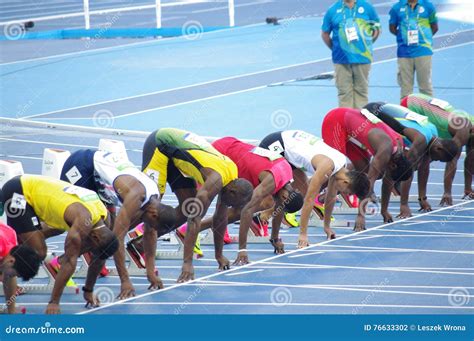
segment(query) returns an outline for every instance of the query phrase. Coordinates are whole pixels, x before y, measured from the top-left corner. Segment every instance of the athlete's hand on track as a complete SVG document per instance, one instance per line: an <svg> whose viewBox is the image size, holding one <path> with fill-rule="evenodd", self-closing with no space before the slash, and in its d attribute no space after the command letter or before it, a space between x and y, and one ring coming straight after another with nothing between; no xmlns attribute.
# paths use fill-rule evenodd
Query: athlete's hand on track
<svg viewBox="0 0 474 341"><path fill-rule="evenodd" d="M452 195L449 193L444 193L441 200L439 205L442 206L449 206L453 205Z"/></svg>
<svg viewBox="0 0 474 341"><path fill-rule="evenodd" d="M325 232L327 236L327 240L337 239L336 238L336 233L330 228L324 228L324 232Z"/></svg>
<svg viewBox="0 0 474 341"><path fill-rule="evenodd" d="M124 281L121 285L121 289L120 293L117 298L120 300L129 298L135 296L135 290L131 282L129 281L125 282Z"/></svg>
<svg viewBox="0 0 474 341"><path fill-rule="evenodd" d="M297 248L300 249L306 247L310 245L309 242L307 235L302 235L300 234L299 236Z"/></svg>
<svg viewBox="0 0 474 341"><path fill-rule="evenodd" d="M365 226L365 220L364 216L360 215L359 214L356 218L355 225L353 231L358 232L362 231L366 229Z"/></svg>
<svg viewBox="0 0 474 341"><path fill-rule="evenodd" d="M230 268L230 262L226 257L222 256L216 258L217 261L219 266L219 270L222 271L229 270Z"/></svg>
<svg viewBox="0 0 474 341"><path fill-rule="evenodd" d="M249 263L248 256L246 251L240 251L236 259L233 264L234 265L239 266L244 265Z"/></svg>
<svg viewBox="0 0 474 341"><path fill-rule="evenodd" d="M387 211L388 212L381 212L381 214L383 218L383 222L385 223L389 223L393 222L393 218L391 214Z"/></svg>
<svg viewBox="0 0 474 341"><path fill-rule="evenodd" d="M148 288L148 290L156 290L163 289L164 287L164 285L162 281L159 277L154 274L152 275L147 276L150 284Z"/></svg>
<svg viewBox="0 0 474 341"><path fill-rule="evenodd" d="M412 216L412 214L411 210L408 205L401 205L400 208L400 212L397 216L397 218L404 219Z"/></svg>
<svg viewBox="0 0 474 341"><path fill-rule="evenodd" d="M285 253L284 248L284 244L281 239L282 238L279 238L275 239L271 239L270 241L274 248L274 253L277 254L281 254Z"/></svg>
<svg viewBox="0 0 474 341"><path fill-rule="evenodd" d="M60 309L59 304L53 303L49 303L46 309L45 314L49 315L56 314L60 314Z"/></svg>
<svg viewBox="0 0 474 341"><path fill-rule="evenodd" d="M180 283L182 283L190 281L194 279L194 269L192 264L184 263L182 267L182 271L179 277L177 282Z"/></svg>
<svg viewBox="0 0 474 341"><path fill-rule="evenodd" d="M422 212L428 212L432 211L432 210L431 206L427 200L422 200L418 203L420 204L420 209L417 211Z"/></svg>
<svg viewBox="0 0 474 341"><path fill-rule="evenodd" d="M83 296L86 303L85 307L88 308L88 307L93 308L95 308L99 306L100 304L100 302L97 296L96 296L91 292L84 292Z"/></svg>

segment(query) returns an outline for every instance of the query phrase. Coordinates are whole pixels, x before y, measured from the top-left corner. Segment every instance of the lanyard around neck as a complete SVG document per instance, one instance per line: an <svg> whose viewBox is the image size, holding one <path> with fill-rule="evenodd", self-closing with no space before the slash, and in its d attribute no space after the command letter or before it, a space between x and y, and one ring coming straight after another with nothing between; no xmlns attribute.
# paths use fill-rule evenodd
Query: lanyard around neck
<svg viewBox="0 0 474 341"><path fill-rule="evenodd" d="M407 3L406 8L406 21L408 24L409 20L409 10L411 10L411 6ZM416 9L416 20L418 23L419 17L419 3L418 3L414 6L416 7L412 10L415 11Z"/></svg>
<svg viewBox="0 0 474 341"><path fill-rule="evenodd" d="M349 10L351 10L352 18L354 21L357 11L357 1L355 1L352 9ZM346 5L344 4L344 0L342 0L342 5L343 21L346 22L346 14L345 9Z"/></svg>

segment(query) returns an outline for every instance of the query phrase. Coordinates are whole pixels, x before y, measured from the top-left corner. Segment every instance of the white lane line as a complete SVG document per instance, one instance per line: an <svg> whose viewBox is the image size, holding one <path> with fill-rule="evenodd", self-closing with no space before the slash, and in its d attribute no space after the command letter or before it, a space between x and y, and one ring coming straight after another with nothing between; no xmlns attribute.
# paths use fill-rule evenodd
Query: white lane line
<svg viewBox="0 0 474 341"><path fill-rule="evenodd" d="M319 251L315 252L310 252L296 255L292 255L287 258L296 258L304 256L310 256L319 254L323 254L325 252Z"/></svg>
<svg viewBox="0 0 474 341"><path fill-rule="evenodd" d="M452 296L452 294L446 293L424 292L420 291L411 291L389 290L385 290L385 285L376 285L371 288L358 288L342 286L341 287L336 285L332 286L320 285L299 285L285 284L269 283L247 282L236 282L214 281L209 282L216 283L221 283L225 285L232 286L241 286L239 285L251 286L276 287L280 287L300 289L334 290L339 291L369 292L378 293L396 294L407 295L415 295L438 296L443 296L447 297ZM473 295L462 295L468 298L474 297ZM205 285L207 281L204 281L200 284Z"/></svg>
<svg viewBox="0 0 474 341"><path fill-rule="evenodd" d="M320 265L310 264L290 263L268 262L266 263L270 264L293 266L297 270L299 266L303 266L306 269L347 269L360 270L377 271L402 272L425 273L431 273L453 275L474 276L474 273L468 272L462 272L426 270L416 269L409 269L393 267L364 267L354 266L332 265Z"/></svg>
<svg viewBox="0 0 474 341"><path fill-rule="evenodd" d="M240 275L252 273L264 271L264 269L254 269L256 270L252 270L240 272L236 272L228 274L225 274L225 276L238 276Z"/></svg>
<svg viewBox="0 0 474 341"><path fill-rule="evenodd" d="M189 284L208 279L221 275L221 272L217 272L200 278L197 278L191 281L183 283L179 283L165 288L157 292L150 292L139 295L120 301L104 305L100 307L79 312L77 314L81 315L84 314L89 314L113 306L121 304L125 304L131 301L176 289ZM231 272L247 268L270 261L301 252L303 250L310 250L316 247L326 245L331 243L335 240L327 240L317 244L308 246L306 248L289 251L289 252L262 259L252 263L247 264L237 268L232 268L226 271ZM444 207L434 211L421 214L418 217L455 208L466 204L469 202L462 202L449 207ZM369 230L364 230L365 231L356 232L352 234L340 237L337 241L341 241L351 236L360 235L365 233ZM393 222L391 223L383 224L370 229L372 231L397 224L399 222ZM413 219L416 217L410 217L405 220Z"/></svg>
<svg viewBox="0 0 474 341"><path fill-rule="evenodd" d="M401 248L390 248L370 246L364 247L366 246L358 246L342 245L332 244L330 245L321 245L319 246L327 247L342 248L346 248L350 249L352 248L356 249L377 250L391 250L415 252L438 253L443 253L462 254L466 254L470 255L474 254L474 251L468 250L470 251L464 250L439 250L423 249ZM339 240L343 239L341 237Z"/></svg>
<svg viewBox="0 0 474 341"><path fill-rule="evenodd" d="M450 220L450 216L446 216L445 218L447 219L443 220L429 220L416 222L402 223L403 226L409 226L423 224L431 223L442 224L448 224L446 223L453 224L462 224L471 223L472 225L472 220ZM472 227L468 225L464 227L472 228ZM455 215L451 216L455 218Z"/></svg>
<svg viewBox="0 0 474 341"><path fill-rule="evenodd" d="M457 235L463 236L470 237L474 236L474 234L469 233L451 232L445 231L447 232L436 231L414 230L394 229L384 229L384 231L393 232L398 232L417 233L418 233L438 234L442 236L446 236Z"/></svg>
<svg viewBox="0 0 474 341"><path fill-rule="evenodd" d="M348 241L353 241L362 240L378 238L382 237L386 237L387 236L373 235L372 236L360 237L355 238L351 239L348 239Z"/></svg>

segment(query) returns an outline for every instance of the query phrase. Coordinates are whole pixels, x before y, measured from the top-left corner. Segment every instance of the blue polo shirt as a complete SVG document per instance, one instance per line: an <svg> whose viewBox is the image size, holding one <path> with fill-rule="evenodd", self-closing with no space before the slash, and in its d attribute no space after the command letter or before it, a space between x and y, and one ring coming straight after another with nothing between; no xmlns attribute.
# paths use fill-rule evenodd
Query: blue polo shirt
<svg viewBox="0 0 474 341"><path fill-rule="evenodd" d="M397 55L400 58L412 58L424 56L428 56L433 54L432 48L433 40L431 25L437 23L436 11L434 5L430 2L426 0L419 0L413 10L406 0L400 0L399 3L395 4L390 11L390 17L389 24L396 26L398 30L397 37L397 46L398 44ZM409 25L411 30L418 28L418 36L419 42L415 45L408 45L408 35Z"/></svg>
<svg viewBox="0 0 474 341"><path fill-rule="evenodd" d="M322 31L332 34L332 59L335 64L367 64L371 63L373 59L372 36L373 31L380 29L380 20L373 6L365 0L357 0L351 10L342 0L339 0L329 8L324 17ZM351 26L355 27L358 39L350 41L346 34L347 28Z"/></svg>

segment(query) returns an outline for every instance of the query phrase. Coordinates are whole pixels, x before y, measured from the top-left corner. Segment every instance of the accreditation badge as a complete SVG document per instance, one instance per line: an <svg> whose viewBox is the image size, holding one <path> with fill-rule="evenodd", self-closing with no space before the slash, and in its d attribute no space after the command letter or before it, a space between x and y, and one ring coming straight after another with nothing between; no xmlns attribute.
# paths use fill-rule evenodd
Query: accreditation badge
<svg viewBox="0 0 474 341"><path fill-rule="evenodd" d="M348 42L352 42L357 41L359 40L358 29L357 31L357 26L353 20L352 19L348 19L345 24L345 34L348 41Z"/></svg>

